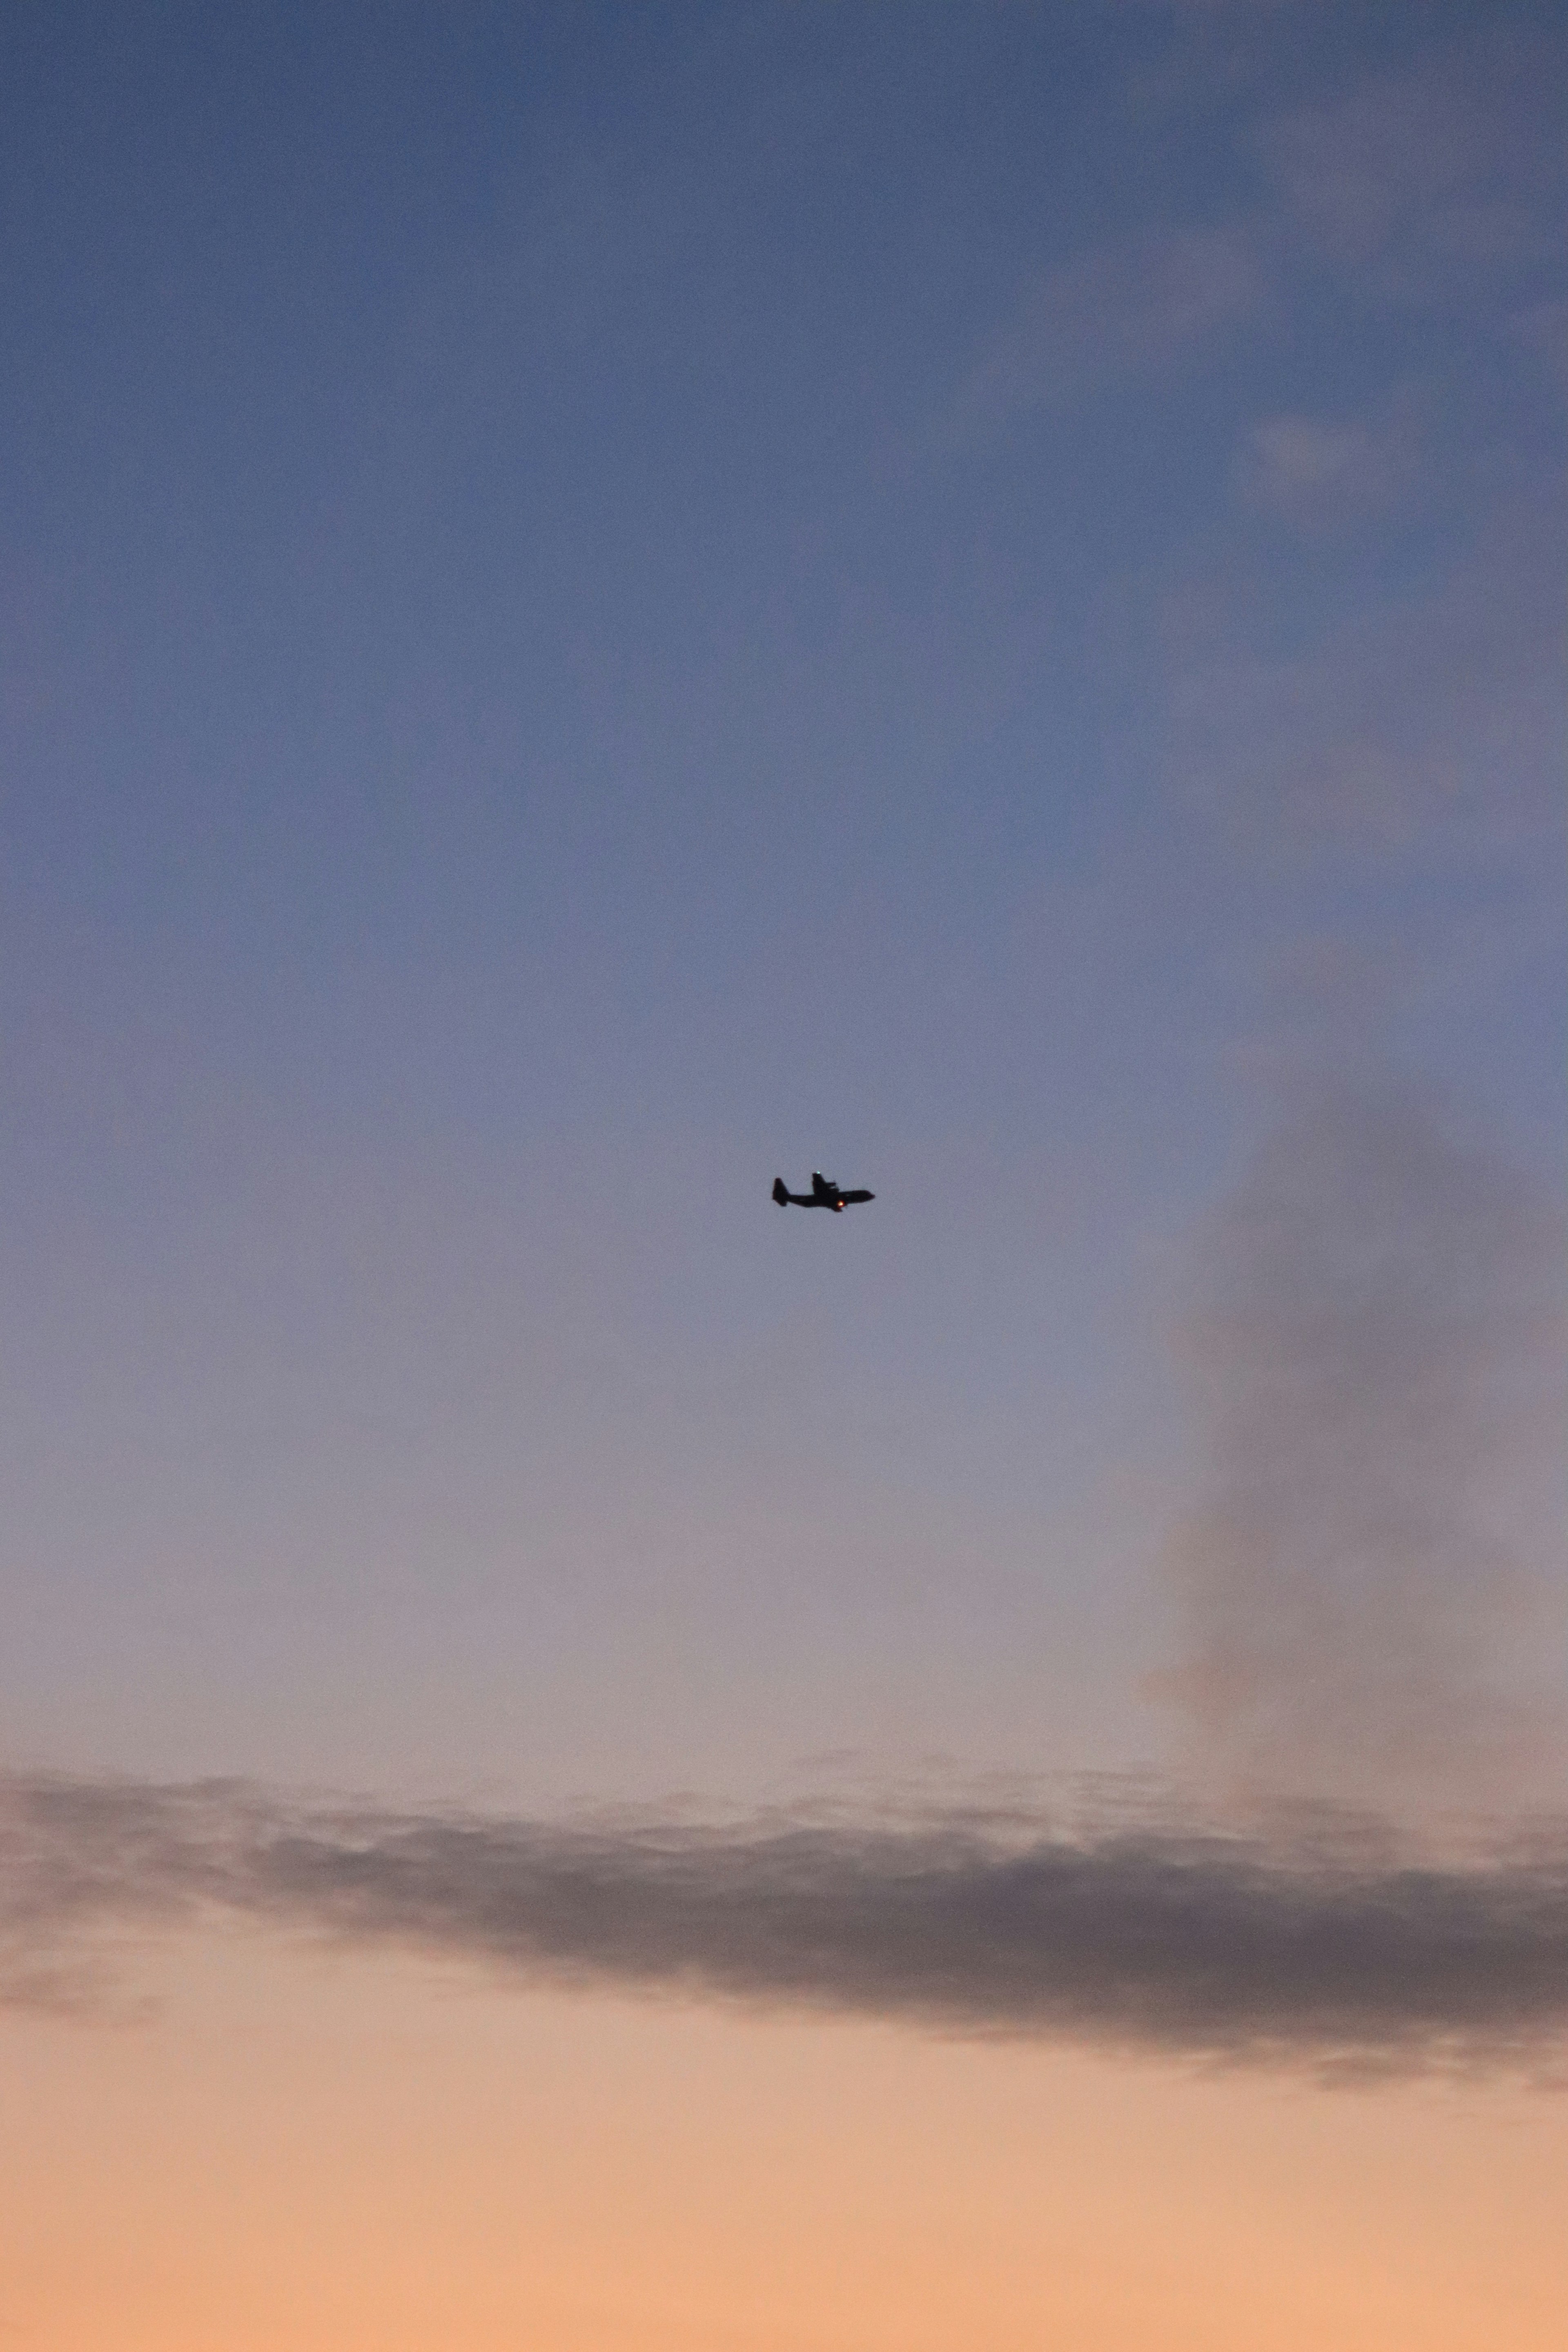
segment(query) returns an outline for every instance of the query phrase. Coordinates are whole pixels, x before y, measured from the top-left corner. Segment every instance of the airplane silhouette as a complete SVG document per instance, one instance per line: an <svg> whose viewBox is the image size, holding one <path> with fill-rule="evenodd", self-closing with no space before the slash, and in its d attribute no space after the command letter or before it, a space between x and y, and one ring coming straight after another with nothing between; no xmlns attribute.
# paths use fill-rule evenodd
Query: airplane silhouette
<svg viewBox="0 0 1568 2352"><path fill-rule="evenodd" d="M775 1179L771 1196L778 1205L795 1204L810 1207L826 1207L839 1213L845 1206L871 1201L876 1196L868 1190L841 1191L835 1181L813 1172L811 1192L807 1193L792 1193L787 1190L782 1178Z"/></svg>

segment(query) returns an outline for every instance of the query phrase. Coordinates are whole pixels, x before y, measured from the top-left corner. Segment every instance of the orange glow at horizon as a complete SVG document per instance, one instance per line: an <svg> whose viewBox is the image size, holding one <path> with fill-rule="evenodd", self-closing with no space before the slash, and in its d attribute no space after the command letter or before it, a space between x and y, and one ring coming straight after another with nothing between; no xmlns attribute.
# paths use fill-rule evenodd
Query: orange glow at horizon
<svg viewBox="0 0 1568 2352"><path fill-rule="evenodd" d="M1560 2246L1568 2108L1542 2094L1410 2086L1331 2093L1259 2076L1219 2076L1011 2045L946 2042L860 2023L749 2019L595 1998L514 1993L409 1965L364 1965L235 1941L163 1957L157 1973L168 1994L154 2021L109 2026L13 2016L4 2021L11 2127L0 2151L0 2326L41 2352L112 2344L121 2352L976 2352L1064 2344L1084 2352L1559 2352L1568 2315Z"/></svg>

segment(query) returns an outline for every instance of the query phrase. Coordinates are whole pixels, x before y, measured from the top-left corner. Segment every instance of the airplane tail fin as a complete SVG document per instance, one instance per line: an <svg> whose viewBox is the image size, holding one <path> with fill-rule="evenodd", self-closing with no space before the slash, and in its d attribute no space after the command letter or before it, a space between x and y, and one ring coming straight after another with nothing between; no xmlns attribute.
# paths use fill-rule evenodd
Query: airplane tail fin
<svg viewBox="0 0 1568 2352"><path fill-rule="evenodd" d="M776 1178L773 1186L772 1198L778 1205L788 1205L788 1194L783 1178Z"/></svg>

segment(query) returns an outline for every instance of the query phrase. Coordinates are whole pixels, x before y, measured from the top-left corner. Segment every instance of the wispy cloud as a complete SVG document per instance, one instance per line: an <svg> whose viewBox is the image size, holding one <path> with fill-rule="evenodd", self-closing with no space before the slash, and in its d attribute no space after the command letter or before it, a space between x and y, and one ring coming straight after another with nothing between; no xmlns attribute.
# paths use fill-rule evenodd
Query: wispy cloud
<svg viewBox="0 0 1568 2352"><path fill-rule="evenodd" d="M981 350L955 398L952 423L961 433L989 430L1030 409L1080 398L1109 379L1169 365L1255 310L1263 293L1262 277L1252 241L1244 227L1159 231L1092 250L1026 285L1013 314Z"/></svg>
<svg viewBox="0 0 1568 2352"><path fill-rule="evenodd" d="M1316 248L1339 261L1370 271L1384 291L1425 302L1473 297L1492 272L1554 256L1565 180L1555 95L1563 78L1564 49L1560 36L1495 23L1456 43L1436 47L1405 69L1363 78L1332 101L1299 110L1260 127L1257 144L1288 215Z"/></svg>
<svg viewBox="0 0 1568 2352"><path fill-rule="evenodd" d="M1564 392L1568 394L1568 298L1556 298L1531 305L1508 322L1510 335L1524 348L1536 352L1555 377Z"/></svg>
<svg viewBox="0 0 1568 2352"><path fill-rule="evenodd" d="M6 1996L31 2004L79 1997L104 1943L217 1914L364 1949L394 1949L478 1964L529 1982L609 1987L875 2016L958 2032L1074 2041L1195 2058L1304 2065L1318 2071L1541 2064L1568 2024L1568 1841L1446 1867L1399 1860L1365 1833L1327 1824L1275 1843L1185 1829L1158 1811L1071 1835L1028 1813L963 1811L895 1819L777 1815L718 1828L669 1820L557 1822L447 1812L295 1806L249 1785L174 1787L14 1776L0 1786L0 1875Z"/></svg>
<svg viewBox="0 0 1568 2352"><path fill-rule="evenodd" d="M1220 1768L1248 1784L1421 1809L1515 1798L1537 1775L1552 1787L1562 1760L1561 1694L1532 1684L1528 1654L1545 1625L1548 1507L1531 1474L1557 1457L1566 1239L1558 1208L1521 1171L1445 1135L1426 1105L1391 1088L1320 1084L1297 1103L1207 1227L1186 1338L1209 1442L1206 1492L1175 1543L1172 1563L1192 1645L1185 1664L1158 1685L1186 1706Z"/></svg>
<svg viewBox="0 0 1568 2352"><path fill-rule="evenodd" d="M1232 477L1243 504L1284 521L1310 540L1331 537L1387 513L1409 495L1417 473L1418 435L1415 404L1407 397L1395 396L1373 415L1343 417L1287 413L1268 417L1252 427L1238 450Z"/></svg>
<svg viewBox="0 0 1568 2352"><path fill-rule="evenodd" d="M1242 643L1243 615L1227 608L1217 628L1198 598L1184 592L1170 599L1171 763L1178 790L1269 847L1337 840L1385 849L1446 835L1467 850L1520 844L1559 822L1564 711L1560 654L1561 554L1556 499L1499 509L1435 585L1345 616L1302 651L1282 657L1261 655Z"/></svg>

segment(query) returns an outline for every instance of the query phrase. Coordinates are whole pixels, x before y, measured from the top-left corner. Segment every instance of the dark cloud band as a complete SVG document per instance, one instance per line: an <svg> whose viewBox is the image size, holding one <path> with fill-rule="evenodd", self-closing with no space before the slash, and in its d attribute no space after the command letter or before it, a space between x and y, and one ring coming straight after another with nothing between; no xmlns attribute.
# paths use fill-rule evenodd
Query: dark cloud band
<svg viewBox="0 0 1568 2352"><path fill-rule="evenodd" d="M1280 1843L1122 1819L1095 1833L1068 1835L1027 1816L959 1811L900 1820L773 1815L720 1829L665 1820L543 1822L457 1813L295 1806L239 1783L184 1788L15 1777L0 1787L0 1969L13 2001L65 1998L106 1937L221 1913L365 1948L398 1948L479 1963L534 1981L615 1986L900 2019L944 2030L1147 2048L1169 2053L1339 2068L1534 2063L1568 2027L1568 1840L1450 1867L1378 1858L1349 1833Z"/></svg>

